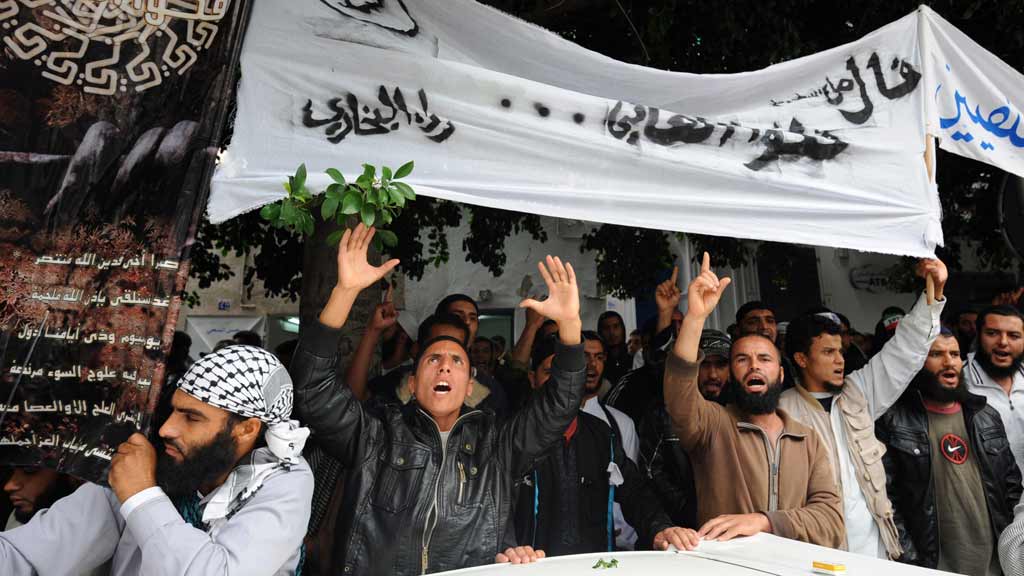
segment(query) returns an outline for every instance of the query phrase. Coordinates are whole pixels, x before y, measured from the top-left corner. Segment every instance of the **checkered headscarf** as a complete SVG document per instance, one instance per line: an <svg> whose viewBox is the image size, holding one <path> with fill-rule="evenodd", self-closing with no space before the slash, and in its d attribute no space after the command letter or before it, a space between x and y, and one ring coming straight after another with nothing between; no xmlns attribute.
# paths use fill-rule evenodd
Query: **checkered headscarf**
<svg viewBox="0 0 1024 576"><path fill-rule="evenodd" d="M293 397L292 383L285 368L271 352L251 346L233 345L207 355L194 363L181 379L179 385L181 390L203 402L244 417L257 418L269 425L290 420Z"/></svg>
<svg viewBox="0 0 1024 576"><path fill-rule="evenodd" d="M274 355L260 348L235 344L209 354L192 365L179 381L180 390L203 402L243 417L260 419L266 426L264 437L268 447L255 450L246 464L238 465L212 496L204 509L203 522L207 523L229 517L258 490L267 476L278 469L288 469L300 462L302 452L309 430L290 418L293 400L292 382L285 368Z"/></svg>

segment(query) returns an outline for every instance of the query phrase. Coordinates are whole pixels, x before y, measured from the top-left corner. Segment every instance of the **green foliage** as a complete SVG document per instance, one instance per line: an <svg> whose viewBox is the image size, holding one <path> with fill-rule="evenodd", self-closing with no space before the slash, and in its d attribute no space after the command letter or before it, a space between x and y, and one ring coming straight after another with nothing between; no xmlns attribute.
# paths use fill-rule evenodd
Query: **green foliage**
<svg viewBox="0 0 1024 576"><path fill-rule="evenodd" d="M498 210L479 206L467 206L470 216L470 229L463 241L463 248L466 253L468 261L485 265L494 276L500 276L503 272L507 259L504 249L506 239L513 234L517 234L522 231L529 232L534 241L547 242L547 236L538 215Z"/></svg>
<svg viewBox="0 0 1024 576"><path fill-rule="evenodd" d="M342 173L333 167L325 171L332 181L321 195L315 195L306 187L307 173L305 164L300 165L294 175L289 177L284 186L289 195L276 203L265 205L260 211L260 216L276 229L286 229L308 237L314 234L313 211L317 209L323 222L336 221L341 228L328 236L328 244L337 245L351 216L355 215L366 227L377 226L377 232L372 243L377 251L391 250L398 245L398 237L393 231L383 228L392 224L409 202L417 198L411 186L398 180L409 175L415 166L411 160L393 172L389 166L382 166L379 179L375 165L363 164L363 171L353 183L348 183Z"/></svg>
<svg viewBox="0 0 1024 576"><path fill-rule="evenodd" d="M605 224L584 235L580 249L581 253L588 251L594 252L597 266L597 275L599 283L604 290L617 297L624 298L636 295L657 283L657 274L666 268L671 268L674 261L666 233L658 230L635 228Z"/></svg>

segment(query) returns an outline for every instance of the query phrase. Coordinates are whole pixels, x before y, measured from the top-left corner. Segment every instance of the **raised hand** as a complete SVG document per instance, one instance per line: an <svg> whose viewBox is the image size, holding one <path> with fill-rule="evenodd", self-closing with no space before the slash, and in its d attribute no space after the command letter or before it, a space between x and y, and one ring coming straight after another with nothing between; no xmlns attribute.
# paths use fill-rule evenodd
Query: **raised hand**
<svg viewBox="0 0 1024 576"><path fill-rule="evenodd" d="M695 319L705 320L711 313L717 305L726 287L732 282L728 277L720 279L715 273L711 271L709 254L704 252L700 273L689 285L687 298L688 302L687 316L693 315Z"/></svg>
<svg viewBox="0 0 1024 576"><path fill-rule="evenodd" d="M372 266L367 259L367 251L375 232L374 228L367 228L361 223L353 230L349 228L345 231L339 244L337 257L338 275L337 283L325 307L318 318L320 322L329 328L339 328L343 326L359 293L364 289L381 279L399 264L399 260L393 259L379 266Z"/></svg>
<svg viewBox="0 0 1024 576"><path fill-rule="evenodd" d="M145 436L136 432L120 445L111 461L111 465L108 475L108 483L115 494L122 503L135 494L156 485L156 467L157 457L155 449Z"/></svg>
<svg viewBox="0 0 1024 576"><path fill-rule="evenodd" d="M656 290L655 296L657 308L660 313L666 312L670 314L677 308L681 299L681 292L677 285L678 275L678 267L674 267L671 278L659 284Z"/></svg>
<svg viewBox="0 0 1024 576"><path fill-rule="evenodd" d="M397 322L398 314L392 302L385 302L376 306L374 313L366 330L378 333L384 332Z"/></svg>
<svg viewBox="0 0 1024 576"><path fill-rule="evenodd" d="M350 229L345 231L339 244L337 260L338 270L337 288L346 291L360 291L368 287L382 278L399 264L399 260L393 259L379 266L374 266L369 263L367 257L367 251L375 232L374 228L367 228L361 222L354 230Z"/></svg>
<svg viewBox="0 0 1024 576"><path fill-rule="evenodd" d="M561 341L566 344L578 344L581 339L581 329L579 293L572 264L564 263L557 257L547 256L546 261L538 263L538 269L548 288L548 298L542 302L532 299L524 299L519 306L527 308L545 317L555 320L558 325Z"/></svg>
<svg viewBox="0 0 1024 576"><path fill-rule="evenodd" d="M916 268L916 274L923 278L931 277L934 288L934 296L936 300L941 300L943 297L944 286L948 278L948 271L945 264L940 259L922 259L918 261Z"/></svg>

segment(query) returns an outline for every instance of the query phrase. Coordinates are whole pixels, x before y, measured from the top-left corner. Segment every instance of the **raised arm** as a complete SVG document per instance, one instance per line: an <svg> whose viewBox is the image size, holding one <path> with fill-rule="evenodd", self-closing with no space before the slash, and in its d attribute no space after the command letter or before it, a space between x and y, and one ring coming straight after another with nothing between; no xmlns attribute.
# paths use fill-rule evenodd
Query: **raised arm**
<svg viewBox="0 0 1024 576"><path fill-rule="evenodd" d="M519 338L516 342L510 357L511 366L518 369L529 370L530 357L536 338L537 333L545 321L545 317L534 310L533 308L527 307L525 311L525 324Z"/></svg>
<svg viewBox="0 0 1024 576"><path fill-rule="evenodd" d="M586 363L582 345L582 325L579 314L579 294L574 271L570 264L564 264L556 257L547 256L546 263L538 263L538 268L548 288L549 297L541 302L530 298L519 304L557 322L560 343L553 360L550 379L503 428L502 448L511 473L516 477L528 472L536 458L556 442L577 415L581 405L586 374Z"/></svg>
<svg viewBox="0 0 1024 576"><path fill-rule="evenodd" d="M375 230L359 224L354 230L346 230L339 244L338 259L338 281L317 323L303 328L290 370L293 379L295 399L295 414L310 428L320 444L327 452L347 465L354 464L360 441L370 441L374 436L365 429L375 421L367 417L355 395L348 387L337 381L336 374L338 337L359 292L378 281L398 264L398 260L392 260L378 267L370 265L367 259L367 250Z"/></svg>
<svg viewBox="0 0 1024 576"><path fill-rule="evenodd" d="M700 336L707 318L717 305L725 289L732 281L728 278L719 279L711 270L709 254L704 253L701 272L691 283L688 289L688 310L670 356L666 362L664 388L664 398L666 407L682 446L687 451L698 450L709 445L717 427L725 422L727 418L722 407L703 398L698 389L699 347ZM676 292L680 291L671 278L660 286L657 291Z"/></svg>
<svg viewBox="0 0 1024 576"><path fill-rule="evenodd" d="M934 302L928 303L923 292L908 314L900 321L895 334L864 367L848 375L848 382L855 384L863 391L868 403L868 407L873 419L878 419L899 399L913 378L923 366L930 348L940 330L940 317L945 303L944 288L948 275L946 267L939 259L918 261L917 274L923 277L931 277L934 284Z"/></svg>
<svg viewBox="0 0 1024 576"><path fill-rule="evenodd" d="M346 382L356 398L362 401L369 399L371 393L368 389L369 373L374 352L383 332L392 326L397 322L397 312L390 300L391 288L389 287L388 296L383 303L376 306L374 313L362 336L346 372Z"/></svg>

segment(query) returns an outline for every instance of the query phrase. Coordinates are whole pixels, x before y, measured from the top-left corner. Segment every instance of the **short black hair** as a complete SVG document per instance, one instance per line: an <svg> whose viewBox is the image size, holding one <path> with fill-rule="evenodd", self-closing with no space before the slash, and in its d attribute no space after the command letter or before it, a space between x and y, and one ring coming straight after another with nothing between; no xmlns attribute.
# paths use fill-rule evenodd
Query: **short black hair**
<svg viewBox="0 0 1024 576"><path fill-rule="evenodd" d="M602 322L608 318L612 317L617 318L625 329L625 324L623 318L617 311L609 310L602 313L599 317L597 323L597 327L599 332Z"/></svg>
<svg viewBox="0 0 1024 576"><path fill-rule="evenodd" d="M1024 314L1015 306L1007 304L1000 304L987 307L978 313L976 324L976 332L980 335L985 324L988 315L993 315L1015 317L1024 322Z"/></svg>
<svg viewBox="0 0 1024 576"><path fill-rule="evenodd" d="M771 311L773 315L777 313L775 307L759 300L753 300L744 304L736 311L735 320L738 325L742 324L743 320L746 316L746 315L755 310L767 310Z"/></svg>
<svg viewBox="0 0 1024 576"><path fill-rule="evenodd" d="M453 303L463 301L471 303L478 314L479 314L479 308L475 300L469 296L464 294L457 293L455 294L451 294L442 299L438 304L435 310L435 314L437 315L445 313L450 313L449 308Z"/></svg>
<svg viewBox="0 0 1024 576"><path fill-rule="evenodd" d="M455 314L446 312L442 313L436 313L427 317L418 327L417 342L424 343L431 339L430 334L435 326L448 326L456 328L464 333L463 341L463 348L468 347L469 329L465 322Z"/></svg>
<svg viewBox="0 0 1024 576"><path fill-rule="evenodd" d="M839 318L840 322L843 326L849 333L852 329L852 326L849 320L846 316L841 313L835 312L836 316Z"/></svg>
<svg viewBox="0 0 1024 576"><path fill-rule="evenodd" d="M475 344L479 342L483 342L487 343L492 353L494 352L494 342L489 338L481 336L477 336L472 343Z"/></svg>
<svg viewBox="0 0 1024 576"><path fill-rule="evenodd" d="M582 333L582 339L584 342L588 340L592 341L596 341L600 343L604 352L607 353L607 346L604 340L597 332L589 330L583 330Z"/></svg>
<svg viewBox="0 0 1024 576"><path fill-rule="evenodd" d="M768 337L758 332L752 332L740 335L735 339L731 341L731 350L735 350L738 342L750 338L759 338L771 343L777 354L778 355L780 364L782 364L782 355L777 343ZM729 360L731 361L731 351Z"/></svg>
<svg viewBox="0 0 1024 576"><path fill-rule="evenodd" d="M257 333L247 330L243 330L235 333L231 339L240 344L263 348L262 347L263 343L261 338Z"/></svg>
<svg viewBox="0 0 1024 576"><path fill-rule="evenodd" d="M535 370L549 357L554 355L556 351L558 340L558 336L554 333L536 341L531 354L531 369Z"/></svg>
<svg viewBox="0 0 1024 576"><path fill-rule="evenodd" d="M786 349L790 360L795 364L795 354L801 352L808 355L814 339L824 334L841 336L841 327L829 318L813 314L804 314L789 323L786 334Z"/></svg>

